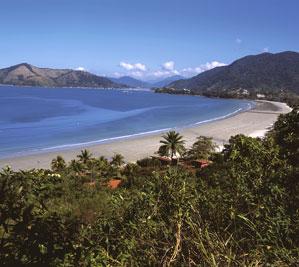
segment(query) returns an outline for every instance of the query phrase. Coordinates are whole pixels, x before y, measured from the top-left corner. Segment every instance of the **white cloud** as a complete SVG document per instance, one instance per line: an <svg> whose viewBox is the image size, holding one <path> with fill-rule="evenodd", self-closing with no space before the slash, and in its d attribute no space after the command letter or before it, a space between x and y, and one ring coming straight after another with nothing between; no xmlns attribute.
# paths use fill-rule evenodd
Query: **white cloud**
<svg viewBox="0 0 299 267"><path fill-rule="evenodd" d="M217 61L211 61L213 62L208 62L199 66L198 66L194 68L190 67L182 69L181 74L186 76L190 76L195 75L208 70L213 69L213 68L227 65L227 64Z"/></svg>
<svg viewBox="0 0 299 267"><path fill-rule="evenodd" d="M146 71L147 69L147 68L144 64L140 63L131 64L131 63L124 62L120 62L119 65L120 66L125 69L131 71L129 70L133 70Z"/></svg>
<svg viewBox="0 0 299 267"><path fill-rule="evenodd" d="M122 75L127 75L132 76L136 78L142 79L142 78L146 79L162 77L161 78L175 75L179 75L181 73L177 70L175 70L175 63L172 61L167 61L161 65L161 69L149 71L145 64L140 63L137 63L133 64L126 62L120 62L119 65L120 67L124 68L127 72Z"/></svg>
<svg viewBox="0 0 299 267"><path fill-rule="evenodd" d="M169 61L162 64L160 68L155 70L148 70L144 64L139 63L133 64L124 62L120 62L120 66L127 70L124 72L118 72L113 74L114 77L126 76L126 75L134 77L138 79L142 79L147 80L158 78L164 78L169 77L175 75L181 75L186 77L190 77L198 74L205 71L221 66L225 66L227 64L217 61L213 61L205 63L195 67L189 67L179 70L175 69L175 65L174 61Z"/></svg>
<svg viewBox="0 0 299 267"><path fill-rule="evenodd" d="M130 73L130 75L135 77L142 78L144 76L144 72L140 71L134 71Z"/></svg>
<svg viewBox="0 0 299 267"><path fill-rule="evenodd" d="M176 75L180 75L180 71L176 70L167 70L161 69L163 70L158 70L151 73L149 74L155 77L164 77Z"/></svg>
<svg viewBox="0 0 299 267"><path fill-rule="evenodd" d="M172 74L172 72L168 71L160 70L158 70L151 73L154 77L162 77L171 76Z"/></svg>
<svg viewBox="0 0 299 267"><path fill-rule="evenodd" d="M269 52L269 48L268 47L264 47L266 48L263 48L263 52Z"/></svg>
<svg viewBox="0 0 299 267"><path fill-rule="evenodd" d="M212 69L216 67L224 66L227 64L217 61L214 61L210 62L205 63L207 64L201 65L198 69L199 73L200 72Z"/></svg>
<svg viewBox="0 0 299 267"><path fill-rule="evenodd" d="M74 69L76 70L81 71L85 71L87 70L83 67L78 67L76 68Z"/></svg>
<svg viewBox="0 0 299 267"><path fill-rule="evenodd" d="M146 71L147 69L145 65L140 63L136 63L135 66L135 67L137 70Z"/></svg>
<svg viewBox="0 0 299 267"><path fill-rule="evenodd" d="M238 38L234 41L238 44L241 44L242 42L243 41L239 38Z"/></svg>
<svg viewBox="0 0 299 267"><path fill-rule="evenodd" d="M131 64L123 62L120 62L119 65L120 66L127 70L131 70L134 69L134 66Z"/></svg>
<svg viewBox="0 0 299 267"><path fill-rule="evenodd" d="M169 62L164 62L166 63L162 64L162 68L165 70L169 71L173 71L175 66L175 65L174 61L167 61Z"/></svg>

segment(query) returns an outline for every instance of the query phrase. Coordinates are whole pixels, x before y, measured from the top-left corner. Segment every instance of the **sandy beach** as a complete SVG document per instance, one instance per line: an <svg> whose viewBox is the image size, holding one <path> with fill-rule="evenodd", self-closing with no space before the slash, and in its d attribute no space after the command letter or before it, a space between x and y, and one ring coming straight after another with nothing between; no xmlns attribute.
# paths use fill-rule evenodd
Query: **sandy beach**
<svg viewBox="0 0 299 267"><path fill-rule="evenodd" d="M188 128L177 129L185 138L187 147L191 146L197 137L201 135L212 137L220 147L228 141L231 136L238 134L243 134L254 137L263 136L276 120L279 114L291 112L291 109L284 103L265 101L256 101L256 106L255 108L228 118ZM94 156L105 156L109 158L116 153L122 154L127 162L135 161L144 157L153 155L158 148L162 133L141 136L100 144L57 151L45 152L32 155L1 159L0 162L0 168L10 165L15 170L21 169L42 168L46 168L50 167L51 160L58 155L63 156L67 162L75 158L84 147L92 152Z"/></svg>

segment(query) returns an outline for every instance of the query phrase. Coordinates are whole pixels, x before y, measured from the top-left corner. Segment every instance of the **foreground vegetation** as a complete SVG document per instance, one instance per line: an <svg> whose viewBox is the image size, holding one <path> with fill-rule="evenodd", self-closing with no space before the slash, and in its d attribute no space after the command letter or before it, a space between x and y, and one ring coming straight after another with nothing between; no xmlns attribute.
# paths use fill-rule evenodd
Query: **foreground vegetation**
<svg viewBox="0 0 299 267"><path fill-rule="evenodd" d="M222 153L213 153L214 147L209 138L200 137L190 150L184 149L184 140L179 134L172 132L164 136L159 151L160 155L168 155L173 159L178 152L184 158L165 166L157 159L145 159L125 165L121 155L116 155L110 162L103 157L95 158L86 150L68 165L61 156L53 160L51 170L36 169L16 172L6 167L0 174L0 261L3 266L265 266L296 266L299 262L299 111L294 109L291 113L280 116L273 129L263 140L239 135L232 137ZM187 166L183 162L201 158L210 159L213 163L204 169ZM106 185L112 178L121 178L123 182L119 189L113 190Z"/></svg>

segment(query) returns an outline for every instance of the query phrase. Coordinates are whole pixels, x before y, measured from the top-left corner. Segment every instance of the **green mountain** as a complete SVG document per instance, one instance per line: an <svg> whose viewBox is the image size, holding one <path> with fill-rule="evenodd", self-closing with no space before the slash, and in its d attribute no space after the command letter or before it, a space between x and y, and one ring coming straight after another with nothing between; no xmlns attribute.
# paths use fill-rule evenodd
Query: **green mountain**
<svg viewBox="0 0 299 267"><path fill-rule="evenodd" d="M0 84L27 86L57 87L88 87L111 88L116 88L127 87L125 86L114 82L106 78L95 75L85 71L81 71L68 69L61 69L39 68L26 63L22 63L8 68L0 69Z"/></svg>
<svg viewBox="0 0 299 267"><path fill-rule="evenodd" d="M227 66L218 67L200 74L189 79L181 80L171 83L168 87L178 90L187 89L194 93L210 95L248 94L253 94L260 93L269 94L285 92L290 92L299 94L299 53L295 52L283 52L278 54L266 53L255 55L247 56L240 59Z"/></svg>

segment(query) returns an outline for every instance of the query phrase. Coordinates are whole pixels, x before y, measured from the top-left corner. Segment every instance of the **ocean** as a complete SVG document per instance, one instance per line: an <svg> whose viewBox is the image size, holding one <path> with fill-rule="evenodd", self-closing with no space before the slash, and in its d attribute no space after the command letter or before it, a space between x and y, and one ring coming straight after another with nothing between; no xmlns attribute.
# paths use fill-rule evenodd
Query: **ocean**
<svg viewBox="0 0 299 267"><path fill-rule="evenodd" d="M178 130L184 127L188 127L224 118L249 109L254 105L251 101L228 99L214 99L196 96L157 94L147 89L140 90L128 89L121 89L51 88L25 87L0 86L0 158L10 157L35 153L40 151L55 150L112 141L123 138L129 138L133 136L143 135L175 128Z"/></svg>

